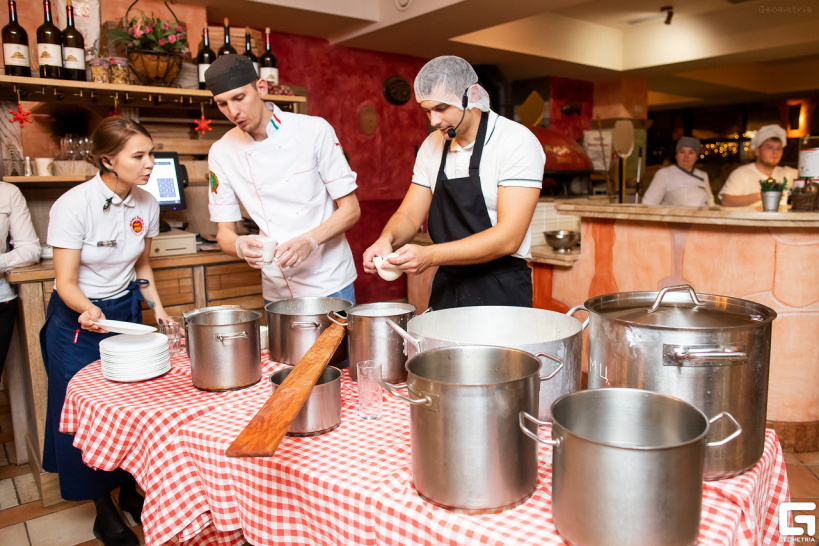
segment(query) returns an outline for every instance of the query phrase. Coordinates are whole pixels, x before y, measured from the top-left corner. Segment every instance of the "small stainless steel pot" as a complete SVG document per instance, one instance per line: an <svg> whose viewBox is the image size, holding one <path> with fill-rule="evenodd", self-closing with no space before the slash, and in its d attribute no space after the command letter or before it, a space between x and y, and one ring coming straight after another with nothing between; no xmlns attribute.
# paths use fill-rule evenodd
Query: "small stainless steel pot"
<svg viewBox="0 0 819 546"><path fill-rule="evenodd" d="M408 321L414 316L415 308L412 304L385 302L379 302L353 306L346 310L346 325L348 332L347 340L350 363L349 372L353 380L357 381L357 370L356 363L365 360L378 360L382 366L382 379L396 382L406 380L407 373L405 367L407 358L403 349L404 343L400 335L395 332L390 325L390 321L405 328ZM334 313L330 313L330 319L340 325L345 325L333 318Z"/></svg>
<svg viewBox="0 0 819 546"><path fill-rule="evenodd" d="M202 390L219 391L243 388L257 383L261 378L261 354L259 337L261 313L251 310L228 308L217 308L208 310L202 310L186 318L187 349L191 364L192 381L194 386Z"/></svg>
<svg viewBox="0 0 819 546"><path fill-rule="evenodd" d="M523 411L531 413L537 410L540 362L531 354L515 349L485 346L460 346L435 349L417 354L408 361L407 397L396 391L396 386L382 380L382 386L394 396L411 404L410 425L413 483L420 496L447 509L473 513L498 512L521 504L535 490L537 479L537 446L526 438L518 426L518 414Z"/></svg>
<svg viewBox="0 0 819 546"><path fill-rule="evenodd" d="M288 429L286 435L297 437L317 436L331 431L339 426L341 418L341 393L340 384L341 370L328 365L323 371L305 403ZM275 372L270 377L273 393L277 389L294 368L286 368Z"/></svg>
<svg viewBox="0 0 819 546"><path fill-rule="evenodd" d="M542 439L533 432L533 424L549 425L521 412L519 425L523 433L540 442L553 445L552 464L552 514L557 531L569 544L588 546L628 545L633 546L679 546L696 544L700 525L705 450L726 444L741 434L740 426L729 416L723 413L709 420L701 410L679 399L643 390L611 388L580 391L560 397L552 406L552 440ZM731 435L719 441L706 443L710 424L724 417L734 429Z"/></svg>
<svg viewBox="0 0 819 546"><path fill-rule="evenodd" d="M292 365L296 365L322 333L332 322L328 316L329 312L342 312L353 305L349 300L327 297L303 297L271 302L265 306L268 325L268 347L271 360ZM329 363L338 364L347 359L347 344L341 344Z"/></svg>

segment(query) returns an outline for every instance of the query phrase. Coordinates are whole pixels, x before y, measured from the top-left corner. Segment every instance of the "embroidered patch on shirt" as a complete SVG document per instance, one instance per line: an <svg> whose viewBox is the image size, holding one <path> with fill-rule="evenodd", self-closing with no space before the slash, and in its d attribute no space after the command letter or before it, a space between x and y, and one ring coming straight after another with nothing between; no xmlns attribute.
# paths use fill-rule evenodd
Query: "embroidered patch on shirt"
<svg viewBox="0 0 819 546"><path fill-rule="evenodd" d="M209 171L209 181L210 191L215 194L217 194L218 190L219 181L217 176L211 171Z"/></svg>
<svg viewBox="0 0 819 546"><path fill-rule="evenodd" d="M131 219L130 226L131 230L135 235L139 235L143 231L144 227L144 222L141 217L137 216Z"/></svg>

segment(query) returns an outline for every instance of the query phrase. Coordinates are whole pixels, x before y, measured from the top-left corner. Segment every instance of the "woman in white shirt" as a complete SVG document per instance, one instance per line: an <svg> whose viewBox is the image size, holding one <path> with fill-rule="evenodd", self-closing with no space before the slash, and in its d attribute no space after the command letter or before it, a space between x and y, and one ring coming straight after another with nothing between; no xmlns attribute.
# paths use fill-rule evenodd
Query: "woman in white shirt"
<svg viewBox="0 0 819 546"><path fill-rule="evenodd" d="M150 239L158 233L159 207L155 199L140 187L148 182L154 164L152 136L139 124L123 117L110 117L101 122L93 134L92 160L101 170L94 178L68 191L56 201L51 210L47 242L54 248L55 284L40 337L44 362L48 377L48 408L44 444L43 469L59 473L62 498L69 500L94 500L97 512L93 534L106 545L138 545L137 537L120 518L109 493L120 486L119 503L139 523L143 499L136 490L134 478L120 468L111 472L94 470L83 464L80 450L72 445L73 436L59 432L59 422L68 382L84 366L100 358L99 343L110 334L94 321L108 319L142 323L140 301L146 301L160 322L167 318L158 296L150 263Z"/></svg>
<svg viewBox="0 0 819 546"><path fill-rule="evenodd" d="M35 263L39 261L41 253L40 243L32 223L25 199L17 187L8 183L0 182L0 375L2 374L13 331L17 310L17 296L3 274L10 269ZM6 248L6 241L10 238L11 248Z"/></svg>

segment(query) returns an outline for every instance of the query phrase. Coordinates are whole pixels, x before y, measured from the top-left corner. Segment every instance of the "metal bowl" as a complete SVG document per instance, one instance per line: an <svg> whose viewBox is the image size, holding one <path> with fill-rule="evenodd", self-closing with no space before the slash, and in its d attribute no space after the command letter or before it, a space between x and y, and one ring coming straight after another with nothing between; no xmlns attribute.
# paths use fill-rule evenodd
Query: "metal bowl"
<svg viewBox="0 0 819 546"><path fill-rule="evenodd" d="M580 242L580 231L560 230L556 231L545 231L544 236L547 244L557 251L563 253L568 252Z"/></svg>

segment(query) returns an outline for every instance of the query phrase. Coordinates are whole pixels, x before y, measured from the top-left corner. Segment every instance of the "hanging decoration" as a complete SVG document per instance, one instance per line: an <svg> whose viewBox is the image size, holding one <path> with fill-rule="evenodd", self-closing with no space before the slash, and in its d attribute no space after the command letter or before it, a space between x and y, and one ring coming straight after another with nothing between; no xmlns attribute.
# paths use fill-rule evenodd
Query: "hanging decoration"
<svg viewBox="0 0 819 546"><path fill-rule="evenodd" d="M206 118L204 112L204 103L200 103L201 117L198 119L194 120L195 126L194 132L198 132L200 131L203 136L207 131L212 131L212 127L210 125L212 122L212 120Z"/></svg>
<svg viewBox="0 0 819 546"><path fill-rule="evenodd" d="M25 111L22 106L20 98L20 90L16 90L18 100L17 109L16 113L14 110L9 109L8 112L14 116L12 118L7 120L10 124L18 123L21 129L23 128L26 121L31 124L34 122L31 118L32 111Z"/></svg>
<svg viewBox="0 0 819 546"><path fill-rule="evenodd" d="M109 113L109 117L121 116L121 114L118 109L118 93L115 93L114 100L114 106L113 110Z"/></svg>

